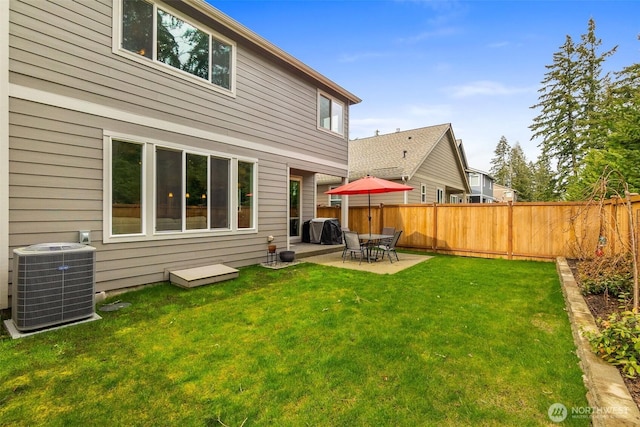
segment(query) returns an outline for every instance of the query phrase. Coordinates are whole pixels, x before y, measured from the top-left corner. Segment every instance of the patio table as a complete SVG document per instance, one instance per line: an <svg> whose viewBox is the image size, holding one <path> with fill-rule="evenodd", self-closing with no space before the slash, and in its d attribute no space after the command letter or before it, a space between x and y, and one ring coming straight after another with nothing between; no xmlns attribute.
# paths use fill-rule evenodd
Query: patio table
<svg viewBox="0 0 640 427"><path fill-rule="evenodd" d="M387 239L391 239L395 236L392 235L380 234L370 233L365 234L358 234L361 244L365 244L367 247L367 261L371 263L371 252L374 246L375 246L381 241ZM377 256L374 260L375 261L377 260Z"/></svg>

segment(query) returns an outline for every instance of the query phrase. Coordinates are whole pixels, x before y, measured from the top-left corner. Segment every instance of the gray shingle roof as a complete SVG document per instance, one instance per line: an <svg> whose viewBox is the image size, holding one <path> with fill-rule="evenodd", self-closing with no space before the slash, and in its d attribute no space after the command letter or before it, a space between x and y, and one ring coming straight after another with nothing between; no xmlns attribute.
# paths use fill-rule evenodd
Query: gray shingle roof
<svg viewBox="0 0 640 427"><path fill-rule="evenodd" d="M366 175L370 175L386 179L400 179L404 176L411 177L424 161L435 146L451 128L451 123L437 125L365 138L356 139L349 141L349 179L352 180L361 178Z"/></svg>

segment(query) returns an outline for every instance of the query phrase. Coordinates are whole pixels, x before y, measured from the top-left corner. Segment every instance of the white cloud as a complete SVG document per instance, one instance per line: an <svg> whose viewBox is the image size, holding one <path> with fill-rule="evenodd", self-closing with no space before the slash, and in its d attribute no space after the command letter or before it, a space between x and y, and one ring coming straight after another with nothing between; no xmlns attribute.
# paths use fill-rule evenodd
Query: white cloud
<svg viewBox="0 0 640 427"><path fill-rule="evenodd" d="M526 93L534 93L538 88L530 87L510 87L498 82L483 80L460 85L447 87L443 90L449 93L449 95L455 98L462 98L480 95L497 96L505 96Z"/></svg>
<svg viewBox="0 0 640 427"><path fill-rule="evenodd" d="M360 53L346 54L341 54L339 58L339 62L345 63L349 63L358 62L364 60L372 59L381 58L388 56L387 54L379 52L364 52Z"/></svg>
<svg viewBox="0 0 640 427"><path fill-rule="evenodd" d="M374 136L377 130L381 134L385 134L394 132L398 129L403 130L413 129L450 122L452 107L446 104L435 105L429 105L411 104L392 109L396 113L392 116L381 117L376 113L363 111L361 107L357 107L357 116L363 118L356 118L353 112L350 119L350 139L369 137Z"/></svg>
<svg viewBox="0 0 640 427"><path fill-rule="evenodd" d="M400 43L411 44L417 43L421 41L429 39L446 37L461 33L459 32L461 31L454 27L443 27L432 30L424 31L415 35L401 38L397 39Z"/></svg>

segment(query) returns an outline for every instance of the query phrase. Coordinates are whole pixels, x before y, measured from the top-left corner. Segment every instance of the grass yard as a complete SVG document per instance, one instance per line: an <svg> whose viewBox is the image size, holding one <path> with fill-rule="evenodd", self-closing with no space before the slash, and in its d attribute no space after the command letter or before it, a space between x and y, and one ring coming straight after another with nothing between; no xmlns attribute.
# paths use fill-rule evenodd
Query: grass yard
<svg viewBox="0 0 640 427"><path fill-rule="evenodd" d="M115 297L133 305L115 312L98 312L104 319L16 340L3 334L0 343L0 426L82 426L86 425L133 426L428 426L555 425L546 414L552 403L563 403L567 408L588 406L555 266L551 263L526 262L438 256L395 275L382 275L304 263L277 271L255 266L241 269L238 280L187 290L163 284ZM561 425L589 425L588 420L569 417Z"/></svg>

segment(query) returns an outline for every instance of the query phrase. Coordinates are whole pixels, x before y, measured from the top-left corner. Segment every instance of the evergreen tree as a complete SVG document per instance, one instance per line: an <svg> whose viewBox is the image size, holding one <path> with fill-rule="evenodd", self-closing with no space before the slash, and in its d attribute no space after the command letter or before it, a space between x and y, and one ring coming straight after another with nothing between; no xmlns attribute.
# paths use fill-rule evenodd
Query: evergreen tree
<svg viewBox="0 0 640 427"><path fill-rule="evenodd" d="M540 145L543 156L554 159L557 164L557 184L563 192L568 176L577 173L579 152L577 144L577 122L580 106L577 97L579 81L579 66L576 59L575 45L571 37L567 35L565 42L560 51L553 54L553 65L546 65L547 71L541 83L542 87L539 91L539 102L531 107L541 110L540 114L533 119L533 124L529 127L533 132L532 138L542 138Z"/></svg>
<svg viewBox="0 0 640 427"><path fill-rule="evenodd" d="M509 187L511 186L511 176L510 165L511 147L505 136L502 136L499 141L494 151L494 157L491 161L491 165L490 174L494 177L497 184L503 185Z"/></svg>
<svg viewBox="0 0 640 427"><path fill-rule="evenodd" d="M535 163L530 163L530 168L532 175L532 201L554 201L559 199L555 191L556 186L555 185L554 173L548 156L540 155Z"/></svg>
<svg viewBox="0 0 640 427"><path fill-rule="evenodd" d="M599 108L604 87L609 77L601 77L602 63L615 52L615 48L601 54L597 53L602 41L595 36L595 21L591 18L588 25L588 32L581 36L581 41L577 46L567 34L564 45L553 56L553 64L546 66L548 70L543 80L538 103L531 107L542 110L529 128L534 132L532 138L541 138L542 155L555 162L557 169L555 180L557 192L563 196L570 182L578 182L584 158L589 149L602 148L604 132L601 123L601 113Z"/></svg>
<svg viewBox="0 0 640 427"><path fill-rule="evenodd" d="M615 171L625 178L631 192L640 192L640 170L638 166L640 162L640 63L625 68L620 72L616 74L616 79L611 85L601 107L600 121L603 131L604 142L602 149L592 148L587 155L578 179L571 183L567 192L568 199L580 199L588 196L605 171Z"/></svg>
<svg viewBox="0 0 640 427"><path fill-rule="evenodd" d="M579 125L580 131L578 135L579 144L585 152L590 148L602 149L604 144L603 139L604 135L599 107L602 103L602 96L609 81L609 75L601 76L603 63L607 58L615 53L617 46L599 55L598 50L603 42L595 36L595 21L591 18L588 23L588 33L581 35L581 42L576 48L579 63L582 71L579 76L579 98L582 109L579 119Z"/></svg>
<svg viewBox="0 0 640 427"><path fill-rule="evenodd" d="M519 143L516 143L510 152L511 182L510 187L517 192L519 201L532 201L532 174L530 168L523 150Z"/></svg>

